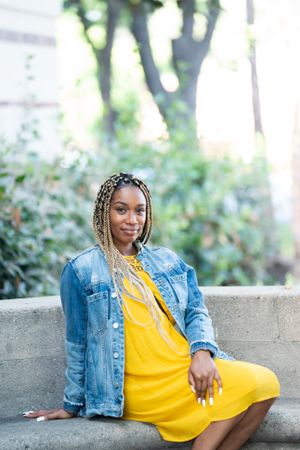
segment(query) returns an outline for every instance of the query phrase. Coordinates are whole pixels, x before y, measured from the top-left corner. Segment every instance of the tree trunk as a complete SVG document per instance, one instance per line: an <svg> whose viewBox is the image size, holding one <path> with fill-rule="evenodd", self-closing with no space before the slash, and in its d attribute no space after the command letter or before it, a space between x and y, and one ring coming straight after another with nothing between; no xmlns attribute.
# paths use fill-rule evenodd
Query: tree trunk
<svg viewBox="0 0 300 450"><path fill-rule="evenodd" d="M90 45L97 61L97 80L104 106L104 114L103 119L105 135L109 140L113 140L115 136L115 128L116 112L113 107L111 96L112 74L112 66L111 57L115 32L122 4L121 0L107 0L107 11L105 27L105 34L106 38L104 47L100 49L95 46L89 35L89 28L91 27L92 23L87 19L86 14L87 11L82 0L76 1L77 14L83 26L84 34L87 41Z"/></svg>
<svg viewBox="0 0 300 450"><path fill-rule="evenodd" d="M191 115L195 116L196 110L196 104L197 84L200 71L205 58L208 53L220 10L219 2L213 1L209 1L209 10L207 18L207 23L206 32L203 39L200 41L193 39L194 15L196 11L195 6L195 0L178 0L178 5L182 12L182 23L181 36L172 41L172 61L179 83L179 94L181 99L186 106Z"/></svg>
<svg viewBox="0 0 300 450"><path fill-rule="evenodd" d="M254 5L254 0L246 0L247 16L247 21L248 29L250 33L249 40L249 59L251 70L252 99L252 103L254 122L255 133L258 133L262 136L264 136L261 115L260 99L258 79L257 72L256 49L256 42L251 29L254 25L255 16Z"/></svg>
<svg viewBox="0 0 300 450"><path fill-rule="evenodd" d="M104 122L107 136L114 137L116 113L112 105L111 94L112 73L111 56L114 35L121 7L125 3L129 8L132 18L131 30L136 40L138 47L147 85L171 134L183 126L185 130L188 124L192 133L196 137L196 99L198 78L204 60L209 50L211 41L220 10L219 0L207 0L208 8L206 32L202 40L195 40L193 36L195 5L195 0L176 0L182 14L182 28L180 37L172 41L172 65L178 79L179 87L176 92L170 93L162 85L158 68L154 60L150 42L148 27L148 18L145 5L147 2L140 1L136 2L117 0L106 0L107 7L106 30L106 39L105 46L99 50L94 44L89 35L89 29L93 24L87 17L87 8L83 0L71 0L71 6L75 8L78 16L83 26L84 33L87 41L91 46L97 61L97 79L104 105Z"/></svg>
<svg viewBox="0 0 300 450"><path fill-rule="evenodd" d="M143 2L131 6L132 18L132 32L137 42L147 85L160 111L168 126L169 132L173 128L177 129L181 125L186 128L188 122L194 128L196 134L196 105L197 83L202 64L208 52L220 9L218 0L209 0L209 13L207 17L207 26L204 38L200 41L196 41L193 36L195 5L195 0L178 0L177 2L182 14L182 23L181 36L172 41L172 65L178 79L179 87L176 92L170 93L165 90L161 82L159 71L155 63L152 52L147 24L147 17L145 5ZM179 100L183 108L176 104Z"/></svg>
<svg viewBox="0 0 300 450"><path fill-rule="evenodd" d="M256 40L252 29L255 22L255 17L254 0L246 0L246 10L249 45L249 54L248 56L250 64L251 72L252 100L252 106L254 122L254 129L256 140L256 142L264 168L265 174L264 183L260 186L262 201L264 202L265 216L265 220L269 223L270 229L269 233L265 238L268 242L265 243L267 248L269 242L276 242L276 228L273 205L272 202L272 193L269 175L269 169L266 153L264 132L263 129L261 115L259 87L257 72L256 49ZM277 258L272 262L273 268L278 264Z"/></svg>
<svg viewBox="0 0 300 450"><path fill-rule="evenodd" d="M107 136L112 139L115 134L115 128L116 112L112 105L111 93L112 75L112 66L111 57L115 32L121 7L121 2L118 0L108 0L108 6L106 28L106 44L104 48L99 50L94 50L97 61L98 81L103 101L105 106L104 117L104 124Z"/></svg>
<svg viewBox="0 0 300 450"><path fill-rule="evenodd" d="M172 102L172 94L167 92L164 88L161 82L159 71L155 63L150 43L150 39L148 27L147 17L145 9L145 6L142 2L135 5L131 5L132 21L131 26L131 30L136 40L144 72L146 83L164 119L167 119L167 112Z"/></svg>
<svg viewBox="0 0 300 450"><path fill-rule="evenodd" d="M293 145L292 168L293 192L292 199L293 221L293 226L294 248L295 248L294 255L293 272L294 280L296 284L300 282L300 121L299 108L298 106L295 117L294 140Z"/></svg>

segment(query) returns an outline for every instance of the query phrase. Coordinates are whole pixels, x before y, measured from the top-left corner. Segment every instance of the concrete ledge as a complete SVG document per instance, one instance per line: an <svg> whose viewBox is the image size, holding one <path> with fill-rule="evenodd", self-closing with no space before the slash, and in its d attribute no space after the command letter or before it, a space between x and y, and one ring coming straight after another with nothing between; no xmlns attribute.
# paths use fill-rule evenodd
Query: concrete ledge
<svg viewBox="0 0 300 450"><path fill-rule="evenodd" d="M38 450L62 450L80 450L84 449L95 450L142 450L179 449L186 450L191 449L191 443L174 443L163 441L153 425L118 419L100 418L89 419L76 418L69 420L39 422L22 418L2 419L0 426L0 450L19 450L23 449ZM273 450L300 449L300 401L289 401L279 400L269 412L268 417L253 438L244 448L251 450Z"/></svg>
<svg viewBox="0 0 300 450"><path fill-rule="evenodd" d="M147 424L112 419L98 418L90 420L78 418L66 421L41 422L29 421L20 417L21 412L31 409L57 407L62 404L65 362L64 349L64 320L58 296L41 298L0 301L0 389L1 395L0 422L0 450L26 449L31 450L73 449L130 450L191 449L191 443L178 444L163 442L154 426ZM281 382L283 398L275 404L251 442L244 446L245 450L285 450L300 449L300 335L300 288L287 289L282 287L203 288L208 308L212 316L216 332L216 336L221 348L237 358L264 365L274 370Z"/></svg>
<svg viewBox="0 0 300 450"><path fill-rule="evenodd" d="M299 450L299 444L295 444L287 443L286 444L282 443L250 443L244 446L243 445L243 450Z"/></svg>
<svg viewBox="0 0 300 450"><path fill-rule="evenodd" d="M300 287L288 288L281 286L273 286L271 287L213 287L203 288L207 306L213 319L214 326L217 340L221 348L238 359L260 364L271 368L277 375L281 383L281 390L282 396L290 398L300 398L300 331Z"/></svg>
<svg viewBox="0 0 300 450"><path fill-rule="evenodd" d="M236 358L264 365L275 371L280 380L283 397L300 399L300 332L300 288L286 289L282 287L220 287L203 289L207 305L213 319L217 338L221 348L230 353ZM63 394L65 361L64 348L64 322L59 297L42 297L44 298L10 300L0 301L0 384L1 400L0 417L14 416L25 410L43 407L53 407L61 404ZM18 402L11 401L18 397Z"/></svg>

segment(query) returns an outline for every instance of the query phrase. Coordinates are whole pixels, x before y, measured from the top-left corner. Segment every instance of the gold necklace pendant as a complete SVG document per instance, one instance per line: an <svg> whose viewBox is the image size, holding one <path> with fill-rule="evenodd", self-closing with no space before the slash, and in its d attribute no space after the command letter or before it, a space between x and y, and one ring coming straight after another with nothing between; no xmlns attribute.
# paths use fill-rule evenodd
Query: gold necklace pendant
<svg viewBox="0 0 300 450"><path fill-rule="evenodd" d="M143 269L139 260L138 261L135 255L127 255L129 256L125 256L125 257L127 261L130 265L135 271L142 271Z"/></svg>

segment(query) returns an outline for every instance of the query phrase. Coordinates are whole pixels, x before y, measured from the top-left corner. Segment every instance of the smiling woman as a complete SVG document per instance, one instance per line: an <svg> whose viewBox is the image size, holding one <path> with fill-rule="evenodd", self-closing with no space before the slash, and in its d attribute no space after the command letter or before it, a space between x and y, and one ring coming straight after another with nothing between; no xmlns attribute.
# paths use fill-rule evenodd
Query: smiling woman
<svg viewBox="0 0 300 450"><path fill-rule="evenodd" d="M110 223L111 231L115 245L123 255L128 255L137 254L137 249L133 247L133 243L142 233L146 218L146 198L140 189L134 186L118 188L114 193L111 201L110 216Z"/></svg>
<svg viewBox="0 0 300 450"><path fill-rule="evenodd" d="M25 417L41 420L70 418L77 415L88 417L102 415L153 423L165 440L176 442L194 439L193 450L238 450L260 424L279 392L279 383L274 373L264 367L240 361L235 361L219 349L215 340L211 321L193 268L189 266L172 251L163 247L153 248L147 245L152 226L152 208L150 192L141 179L129 174L121 173L113 175L100 187L95 204L93 224L98 244L69 261L63 270L61 282L61 298L66 320L66 340L67 366L63 408L48 411L42 410L24 413Z"/></svg>

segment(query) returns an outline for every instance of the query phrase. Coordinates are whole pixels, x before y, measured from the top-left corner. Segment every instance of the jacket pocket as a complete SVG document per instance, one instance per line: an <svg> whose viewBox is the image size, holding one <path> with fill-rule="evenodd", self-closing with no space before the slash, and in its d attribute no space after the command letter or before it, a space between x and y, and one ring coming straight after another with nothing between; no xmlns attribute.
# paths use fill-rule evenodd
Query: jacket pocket
<svg viewBox="0 0 300 450"><path fill-rule="evenodd" d="M169 279L170 283L172 287L175 292L176 298L179 304L181 310L185 310L187 306L188 298L187 274L186 272L185 272L180 274L170 276Z"/></svg>
<svg viewBox="0 0 300 450"><path fill-rule="evenodd" d="M108 291L101 291L103 292L98 292L87 297L88 313L88 324L92 334L96 335L104 333L106 329L109 316L109 306Z"/></svg>

